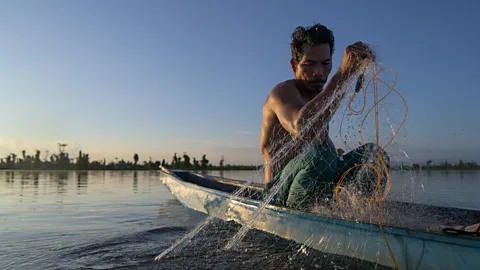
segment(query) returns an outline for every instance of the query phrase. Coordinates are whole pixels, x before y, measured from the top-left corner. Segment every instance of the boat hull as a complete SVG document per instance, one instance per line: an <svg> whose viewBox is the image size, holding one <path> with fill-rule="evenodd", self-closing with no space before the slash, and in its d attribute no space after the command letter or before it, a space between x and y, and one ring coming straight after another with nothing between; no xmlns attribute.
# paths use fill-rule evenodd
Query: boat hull
<svg viewBox="0 0 480 270"><path fill-rule="evenodd" d="M395 266L378 225L354 222L314 215L271 205L268 205L254 220L251 226L258 230L264 231L326 253L347 256L391 267ZM383 227L393 254L400 269L480 269L480 241L475 239L389 227ZM250 216L261 206L259 201L232 195L226 192L184 181L178 174L167 172L162 172L162 181L179 201L186 207L226 221L234 221L243 225L250 221ZM213 178L202 176L207 181L215 182Z"/></svg>

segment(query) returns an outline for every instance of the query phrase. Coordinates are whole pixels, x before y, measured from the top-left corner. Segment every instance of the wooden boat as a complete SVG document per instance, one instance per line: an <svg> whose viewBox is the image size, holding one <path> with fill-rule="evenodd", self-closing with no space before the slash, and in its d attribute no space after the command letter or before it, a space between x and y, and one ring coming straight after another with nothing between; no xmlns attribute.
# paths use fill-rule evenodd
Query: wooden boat
<svg viewBox="0 0 480 270"><path fill-rule="evenodd" d="M394 268L395 266L378 225L321 216L293 210L273 205L267 205L254 220L252 227L299 243L322 252L355 258ZM431 232L387 226L382 226L398 265L400 269L463 269L480 269L480 238L478 233L465 234L452 230L458 234L450 234L439 232ZM249 197L233 196L231 195L247 182L200 174L188 171L178 170L170 170L162 167L161 180L178 200L186 207L193 209L226 221L234 221L240 224L250 221L250 217L262 202L256 199L263 189L263 184L257 183L251 184L247 189ZM480 222L480 211L446 208L441 211L433 205L434 210L448 215L456 211L463 211L463 218L472 221Z"/></svg>

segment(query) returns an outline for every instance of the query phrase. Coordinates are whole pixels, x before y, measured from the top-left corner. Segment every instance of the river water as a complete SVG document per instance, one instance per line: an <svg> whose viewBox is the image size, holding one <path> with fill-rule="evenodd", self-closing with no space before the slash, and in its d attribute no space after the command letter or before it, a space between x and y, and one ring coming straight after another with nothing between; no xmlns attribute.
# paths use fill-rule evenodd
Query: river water
<svg viewBox="0 0 480 270"><path fill-rule="evenodd" d="M219 223L209 225L209 230L202 232L207 240L178 257L174 257L158 262L153 262L153 258L206 219L205 215L183 207L159 180L159 173L154 171L12 171L0 171L0 269L233 269L240 268L291 269L310 268L333 269L339 264L330 258L322 261L320 256L310 255L309 259L296 260L292 256L297 253L286 251L289 247L295 249L294 244L261 232L254 232L242 242L241 251L227 253L215 252L220 244L226 244L227 231L239 229L235 224ZM392 174L392 189L390 196L400 200L480 210L480 171L436 171L419 173L395 170ZM261 182L260 173L247 171L211 171L207 174L246 180L252 177ZM356 268L363 268L357 261ZM373 267L367 264L366 269Z"/></svg>

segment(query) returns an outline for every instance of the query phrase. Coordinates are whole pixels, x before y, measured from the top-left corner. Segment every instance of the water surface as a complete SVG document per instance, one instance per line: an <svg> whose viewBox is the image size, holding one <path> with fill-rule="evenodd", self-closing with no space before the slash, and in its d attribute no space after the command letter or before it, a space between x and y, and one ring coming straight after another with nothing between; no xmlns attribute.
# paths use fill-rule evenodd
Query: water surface
<svg viewBox="0 0 480 270"><path fill-rule="evenodd" d="M0 171L0 269L117 269L121 268L168 269L228 269L239 267L249 268L258 265L268 269L274 267L280 269L297 268L304 264L308 267L316 266L320 268L331 269L340 263L331 258L325 259L319 254L312 253L308 256L297 252L302 247L261 232L251 232L238 249L229 253L220 252L227 239L239 229L237 225L229 223L214 223L202 232L204 241L190 247L179 257L173 257L161 262L153 262L153 258L205 219L205 215L183 207L160 181L158 172L141 171L135 172L103 171ZM480 189L480 173L476 171L462 172L415 172L392 172L392 197L403 200L480 210L480 198L477 194ZM246 180L251 177L261 182L261 173L245 171L233 171L217 172L213 171L207 173L229 178ZM305 256L300 260L294 260L295 256Z"/></svg>

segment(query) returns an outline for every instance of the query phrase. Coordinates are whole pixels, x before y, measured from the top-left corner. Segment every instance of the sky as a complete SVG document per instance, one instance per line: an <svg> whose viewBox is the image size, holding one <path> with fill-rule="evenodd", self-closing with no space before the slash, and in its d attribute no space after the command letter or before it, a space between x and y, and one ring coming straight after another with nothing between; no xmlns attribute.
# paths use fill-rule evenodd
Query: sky
<svg viewBox="0 0 480 270"><path fill-rule="evenodd" d="M373 46L382 65L395 69L398 75L396 87L408 103L408 115L397 141L388 149L394 154L406 152L410 160L480 160L480 126L478 122L480 93L474 78L480 74L479 57L480 38L475 33L480 25L477 14L480 2L395 1L266 1L172 1L98 1L4 1L0 10L0 116L0 156L38 149L58 152L58 143L68 143L67 149L73 156L80 150L89 153L91 158L112 160L116 157L131 160L136 152L142 160L170 160L175 151L199 158L205 153L212 163L217 163L222 155L230 164L261 164L259 137L262 118L262 105L273 86L293 76L290 66L290 35L297 26L306 26L316 23L324 24L335 33L336 51L333 57L335 71L338 67L344 47L357 41L364 41ZM397 127L405 111L400 99L393 97L384 107ZM332 128L331 135L337 146L342 147L338 128Z"/></svg>

